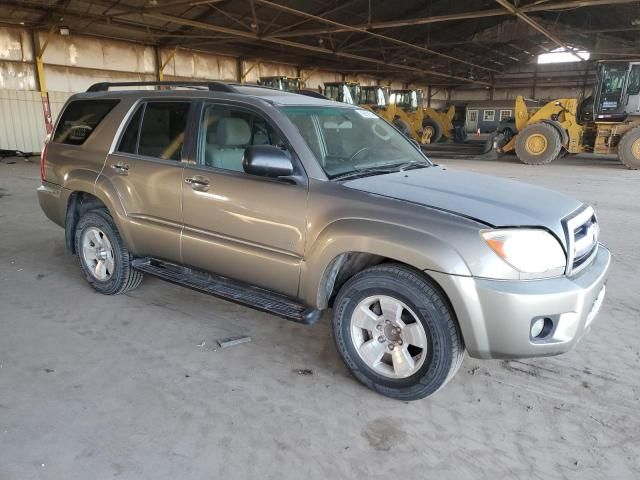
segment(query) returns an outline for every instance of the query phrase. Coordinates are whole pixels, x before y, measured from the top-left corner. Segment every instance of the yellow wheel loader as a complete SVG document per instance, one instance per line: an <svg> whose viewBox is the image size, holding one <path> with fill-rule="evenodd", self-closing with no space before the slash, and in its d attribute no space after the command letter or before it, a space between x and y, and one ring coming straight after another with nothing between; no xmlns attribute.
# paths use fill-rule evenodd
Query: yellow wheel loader
<svg viewBox="0 0 640 480"><path fill-rule="evenodd" d="M395 114L405 129L411 131L412 136L421 143L425 144L437 142L443 138L450 139L453 137L453 120L455 113L455 106L450 106L447 112L441 112L429 107L423 107L423 98L422 91L418 89L407 89L403 90L395 90L391 91L391 104L395 106Z"/></svg>
<svg viewBox="0 0 640 480"><path fill-rule="evenodd" d="M539 165L549 163L565 153L573 154L587 152L599 154L616 154L623 165L631 169L640 169L640 61L623 63L617 62L606 62L599 65L597 79L593 95L580 102L574 98L557 99L548 103L535 112L529 112L523 98L517 97L515 107L515 123L516 131L511 138L503 137L498 140L497 151L503 153L515 150L517 156L523 163Z"/></svg>
<svg viewBox="0 0 640 480"><path fill-rule="evenodd" d="M360 96L360 85L356 82L328 82L324 84L324 90L323 92L324 96L332 100L350 104L358 104L358 100Z"/></svg>
<svg viewBox="0 0 640 480"><path fill-rule="evenodd" d="M261 77L257 83L260 85L269 87L284 91L296 92L303 88L303 83L300 78L283 76L269 76L267 77Z"/></svg>

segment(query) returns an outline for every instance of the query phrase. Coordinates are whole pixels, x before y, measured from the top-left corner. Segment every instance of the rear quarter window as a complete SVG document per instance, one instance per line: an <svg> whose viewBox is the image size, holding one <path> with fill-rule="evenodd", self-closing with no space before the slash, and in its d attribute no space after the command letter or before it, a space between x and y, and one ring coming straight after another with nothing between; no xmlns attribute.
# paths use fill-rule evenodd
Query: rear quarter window
<svg viewBox="0 0 640 480"><path fill-rule="evenodd" d="M114 99L112 100L80 100L72 101L65 109L59 121L53 136L53 142L74 145L82 145L91 135L95 129L105 117L120 101Z"/></svg>

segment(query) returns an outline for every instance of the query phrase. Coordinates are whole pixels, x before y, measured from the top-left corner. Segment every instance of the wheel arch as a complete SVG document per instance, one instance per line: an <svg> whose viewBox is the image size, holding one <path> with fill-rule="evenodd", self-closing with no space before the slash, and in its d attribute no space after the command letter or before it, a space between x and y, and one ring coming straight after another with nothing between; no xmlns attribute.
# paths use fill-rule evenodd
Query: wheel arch
<svg viewBox="0 0 640 480"><path fill-rule="evenodd" d="M552 126L560 135L561 144L565 149L568 145L569 141L569 136L565 128L558 122L554 120L548 119L543 119L539 122L548 124Z"/></svg>
<svg viewBox="0 0 640 480"><path fill-rule="evenodd" d="M66 183L65 188L71 190L67 204L65 219L65 244L67 251L72 254L76 254L74 236L77 223L81 216L88 211L100 208L107 210L113 219L126 245L129 245L129 239L126 234L126 229L122 228L126 215L118 196L114 189L103 181L100 184L100 188L97 187L98 182L90 184L77 180Z"/></svg>
<svg viewBox="0 0 640 480"><path fill-rule="evenodd" d="M327 308L340 287L355 274L373 265L392 262L405 265L417 271L433 270L447 272L460 275L470 275L469 269L459 253L450 245L428 233L385 223L360 220L358 221L340 221L326 228L314 243L305 259L302 268L299 295L306 303L320 309Z"/></svg>

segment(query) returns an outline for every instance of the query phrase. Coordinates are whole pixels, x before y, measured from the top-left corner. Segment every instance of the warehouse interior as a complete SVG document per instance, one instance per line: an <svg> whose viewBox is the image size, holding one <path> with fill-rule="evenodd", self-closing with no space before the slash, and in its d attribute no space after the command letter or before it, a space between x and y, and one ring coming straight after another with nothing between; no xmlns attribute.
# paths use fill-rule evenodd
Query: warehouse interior
<svg viewBox="0 0 640 480"><path fill-rule="evenodd" d="M613 126L586 147L587 130L580 130L577 147L568 136L562 153L545 162L526 161L518 152L519 111L533 126L536 112L556 108L552 121L572 108L575 120L585 99L599 94L603 64L629 64L627 105L634 96L632 74L640 80L640 0L443 0L387 2L376 0L0 0L0 343L0 478L166 478L380 478L395 474L445 478L640 478L640 423L636 414L640 395L640 359L636 262L640 223L631 211L640 199L637 187L639 162L624 160L617 151L627 130ZM450 113L449 137L438 143L424 136L422 115L414 137L432 161L447 168L518 180L559 191L595 207L603 241L612 252L613 265L602 310L590 333L570 352L557 357L482 360L466 356L456 378L436 396L414 402L399 402L371 392L354 381L334 348L328 312L314 327L300 325L155 279L124 295L109 297L94 293L79 274L78 259L66 253L64 231L47 220L37 203L36 188L41 184L39 155L68 99L99 82L219 82L256 85L268 77L295 78L306 91L327 95L326 84L337 83L421 93L419 109ZM216 339L245 335L251 342L221 349Z"/></svg>

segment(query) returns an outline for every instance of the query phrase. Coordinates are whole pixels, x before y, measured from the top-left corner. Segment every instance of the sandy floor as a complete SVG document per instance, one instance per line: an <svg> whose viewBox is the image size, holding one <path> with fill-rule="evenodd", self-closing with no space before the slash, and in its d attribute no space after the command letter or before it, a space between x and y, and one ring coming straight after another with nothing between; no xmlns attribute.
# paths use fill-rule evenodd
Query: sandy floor
<svg viewBox="0 0 640 480"><path fill-rule="evenodd" d="M94 293L83 280L75 258L64 254L62 230L45 219L36 202L39 166L18 160L15 164L0 163L0 480L58 479L309 479L394 478L489 479L640 479L640 255L637 248L640 237L640 172L627 171L612 160L569 159L544 167L526 167L511 159L496 161L441 161L451 167L499 175L555 188L594 205L600 217L603 241L613 250L614 263L604 308L590 335L572 352L560 357L513 362L466 360L457 377L434 398L408 404L390 400L369 391L352 379L336 353L326 319L310 329L150 278L137 290L125 296L105 297ZM253 342L223 350L216 348L214 339L238 334L252 335ZM298 369L312 369L312 375L299 375Z"/></svg>

